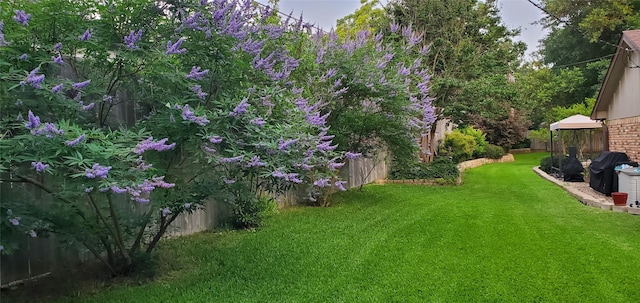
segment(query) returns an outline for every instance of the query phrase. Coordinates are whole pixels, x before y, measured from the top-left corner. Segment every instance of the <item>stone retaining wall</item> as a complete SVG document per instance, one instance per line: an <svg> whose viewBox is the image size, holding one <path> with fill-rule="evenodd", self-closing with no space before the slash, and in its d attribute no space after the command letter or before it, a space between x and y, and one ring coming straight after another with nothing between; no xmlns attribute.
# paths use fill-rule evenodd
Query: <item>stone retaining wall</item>
<svg viewBox="0 0 640 303"><path fill-rule="evenodd" d="M456 181L456 185L462 184L463 176L463 172L467 169L478 167L490 163L513 162L515 161L513 154L505 154L502 158L498 159L482 158L471 160L459 163L457 166L460 172L460 175ZM378 179L375 184L408 184L431 185L443 185L448 183L441 179L418 179L396 180L388 180Z"/></svg>

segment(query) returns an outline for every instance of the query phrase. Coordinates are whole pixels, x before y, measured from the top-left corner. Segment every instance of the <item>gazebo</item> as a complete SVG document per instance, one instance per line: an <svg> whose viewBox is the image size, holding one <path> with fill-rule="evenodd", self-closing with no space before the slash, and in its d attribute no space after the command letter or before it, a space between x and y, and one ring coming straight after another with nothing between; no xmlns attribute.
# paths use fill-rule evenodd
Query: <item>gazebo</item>
<svg viewBox="0 0 640 303"><path fill-rule="evenodd" d="M550 134L551 146L550 150L551 154L552 169L557 169L562 175L562 157L559 163L559 169L553 166L554 161L553 160L554 151L553 136L553 132L557 130L560 144L559 152L562 153L562 139L561 134L562 130L570 130L574 131L581 130L590 129L589 136L590 150L593 150L592 130L595 129L602 128L602 123L599 121L593 120L589 117L582 115L577 114L553 123L550 126Z"/></svg>

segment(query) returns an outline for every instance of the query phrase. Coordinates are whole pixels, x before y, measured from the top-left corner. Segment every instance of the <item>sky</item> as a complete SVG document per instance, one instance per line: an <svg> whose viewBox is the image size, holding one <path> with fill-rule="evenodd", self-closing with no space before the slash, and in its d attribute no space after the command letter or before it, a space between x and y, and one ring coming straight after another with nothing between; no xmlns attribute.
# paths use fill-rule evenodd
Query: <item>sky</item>
<svg viewBox="0 0 640 303"><path fill-rule="evenodd" d="M327 30L336 25L336 20L352 13L360 6L360 0L280 0L280 11L287 14L292 11L296 17L302 13L305 21L315 24L323 29ZM498 0L498 4L503 22L507 27L513 29L520 28L522 32L518 39L526 43L528 47L526 54L528 58L537 50L538 45L538 41L544 37L545 33L540 25L531 24L540 19L544 14L526 0ZM258 0L258 2L267 4L267 0Z"/></svg>

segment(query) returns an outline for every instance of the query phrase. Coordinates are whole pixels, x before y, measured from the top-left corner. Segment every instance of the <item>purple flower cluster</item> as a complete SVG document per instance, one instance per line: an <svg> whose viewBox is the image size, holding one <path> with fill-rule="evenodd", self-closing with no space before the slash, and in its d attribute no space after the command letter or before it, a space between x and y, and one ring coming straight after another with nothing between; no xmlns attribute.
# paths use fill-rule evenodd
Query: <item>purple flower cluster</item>
<svg viewBox="0 0 640 303"><path fill-rule="evenodd" d="M168 183L164 181L164 176L159 177L155 177L150 180L146 179L141 183L132 185L125 188L127 192L131 195L131 200L135 201L139 203L148 203L150 194L154 189L159 187L167 189L175 186L175 183Z"/></svg>
<svg viewBox="0 0 640 303"><path fill-rule="evenodd" d="M180 48L183 42L184 42L184 38L182 37L181 37L174 43L171 42L171 40L167 41L167 50L165 53L166 55L177 54L182 54L186 52L186 48Z"/></svg>
<svg viewBox="0 0 640 303"><path fill-rule="evenodd" d="M150 164L146 164L141 155L136 161L137 166L131 170L144 171L145 171L149 169L154 165Z"/></svg>
<svg viewBox="0 0 640 303"><path fill-rule="evenodd" d="M207 125L210 121L206 118L206 115L200 117L196 116L194 112L190 109L188 105L184 105L182 108L182 116L183 120L187 120L195 123L199 125L199 126L203 126Z"/></svg>
<svg viewBox="0 0 640 303"><path fill-rule="evenodd" d="M328 164L329 169L332 170L336 170L340 168L346 164L344 163L337 163L332 160Z"/></svg>
<svg viewBox="0 0 640 303"><path fill-rule="evenodd" d="M52 56L51 59L55 64L57 64L62 65L64 62L61 55L56 56Z"/></svg>
<svg viewBox="0 0 640 303"><path fill-rule="evenodd" d="M297 140L299 139L291 139L284 141L281 138L280 142L281 141L278 148L282 151L286 151L289 147L299 141Z"/></svg>
<svg viewBox="0 0 640 303"><path fill-rule="evenodd" d="M42 172L46 170L49 166L48 164L44 164L41 162L32 162L31 165L37 172Z"/></svg>
<svg viewBox="0 0 640 303"><path fill-rule="evenodd" d="M13 217L15 218L10 218L9 220L12 225L16 226L20 225L20 223L21 217Z"/></svg>
<svg viewBox="0 0 640 303"><path fill-rule="evenodd" d="M86 111L90 110L94 108L95 104L93 101L92 103L91 103L87 105L83 105L81 104L82 109Z"/></svg>
<svg viewBox="0 0 640 303"><path fill-rule="evenodd" d="M14 10L15 14L13 18L13 20L25 27L27 27L30 20L31 14L27 14L24 10Z"/></svg>
<svg viewBox="0 0 640 303"><path fill-rule="evenodd" d="M243 156L241 154L240 156L232 157L225 158L225 157L220 158L219 162L222 163L233 163L240 162L243 158Z"/></svg>
<svg viewBox="0 0 640 303"><path fill-rule="evenodd" d="M213 144L218 144L222 142L223 140L223 138L219 136L215 135L208 138L210 139L207 140Z"/></svg>
<svg viewBox="0 0 640 303"><path fill-rule="evenodd" d="M392 33L396 33L399 29L400 28L399 24L395 23L396 22L391 22L390 25L390 30Z"/></svg>
<svg viewBox="0 0 640 303"><path fill-rule="evenodd" d="M331 180L328 178L322 178L324 179L319 179L315 181L314 181L313 185L317 186L318 187L323 187L330 186L331 184Z"/></svg>
<svg viewBox="0 0 640 303"><path fill-rule="evenodd" d="M28 121L25 125L26 128L33 131L41 125L40 120L41 119L37 116L35 116L31 110L29 110L28 115Z"/></svg>
<svg viewBox="0 0 640 303"><path fill-rule="evenodd" d="M55 44L53 48L54 51L59 51L61 50L63 46L61 42L59 42Z"/></svg>
<svg viewBox="0 0 640 303"><path fill-rule="evenodd" d="M358 158L362 156L362 154L360 153L346 152L345 155L346 158L350 160L353 160Z"/></svg>
<svg viewBox="0 0 640 303"><path fill-rule="evenodd" d="M85 81L72 84L73 89L77 90L81 90L90 84L91 80L90 79Z"/></svg>
<svg viewBox="0 0 640 303"><path fill-rule="evenodd" d="M165 138L158 141L153 141L153 137L150 137L145 140L137 144L133 152L139 155L143 153L148 150L154 150L159 152L171 149L175 147L176 143L169 144L165 144L169 138Z"/></svg>
<svg viewBox="0 0 640 303"><path fill-rule="evenodd" d="M66 145L69 146L74 146L85 139L87 135L83 134L78 137L72 140L66 141L65 142Z"/></svg>
<svg viewBox="0 0 640 303"><path fill-rule="evenodd" d="M201 80L208 74L209 70L204 70L200 71L201 68L197 66L193 66L189 74L186 75L186 78L196 80Z"/></svg>
<svg viewBox="0 0 640 303"><path fill-rule="evenodd" d="M260 161L260 157L258 156L253 156L250 161L246 163L246 166L249 167L262 167L266 166L266 163Z"/></svg>
<svg viewBox="0 0 640 303"><path fill-rule="evenodd" d="M266 122L263 118L259 117L258 117L251 120L250 121L251 124L256 125L261 127L265 125L266 123Z"/></svg>
<svg viewBox="0 0 640 303"><path fill-rule="evenodd" d="M316 145L316 148L320 151L324 152L331 151L335 150L337 147L337 145L331 145L332 142L330 141L324 141L326 142L322 142Z"/></svg>
<svg viewBox="0 0 640 303"><path fill-rule="evenodd" d="M195 94L196 92L197 97L202 100L205 100L208 94L202 91L202 89L201 85L194 85L194 86L190 88Z"/></svg>
<svg viewBox="0 0 640 303"><path fill-rule="evenodd" d="M250 106L247 99L245 98L234 108L232 112L229 113L229 116L236 117L240 116L247 112L247 111Z"/></svg>
<svg viewBox="0 0 640 303"><path fill-rule="evenodd" d="M23 54L19 57L20 58L18 59L23 61L27 59L28 57L29 56L25 53ZM1 44L2 42L1 41L3 40L2 33L0 33L0 46L3 44Z"/></svg>
<svg viewBox="0 0 640 303"><path fill-rule="evenodd" d="M55 124L47 122L42 125L39 128L31 130L31 134L38 136L40 135L44 135L48 138L53 138L54 135L60 135L64 134L64 131L59 129L55 126Z"/></svg>
<svg viewBox="0 0 640 303"><path fill-rule="evenodd" d="M338 189L342 191L346 191L346 188L343 186L348 182L344 181L338 181L333 184L338 188Z"/></svg>
<svg viewBox="0 0 640 303"><path fill-rule="evenodd" d="M85 176L90 179L99 178L105 179L106 178L109 171L113 167L109 166L102 166L97 163L93 163L95 164L90 168L86 168L85 171Z"/></svg>
<svg viewBox="0 0 640 303"><path fill-rule="evenodd" d="M78 36L78 39L81 41L87 41L91 39L91 34L89 29L87 29L82 35Z"/></svg>
<svg viewBox="0 0 640 303"><path fill-rule="evenodd" d="M278 168L277 170L272 172L271 174L272 176L280 179L284 179L286 181L298 184L303 183L303 182L304 181L299 178L299 174L295 173L288 173L282 172L283 168Z"/></svg>
<svg viewBox="0 0 640 303"><path fill-rule="evenodd" d="M236 180L230 179L225 179L227 178L223 179L223 182L226 184L232 184L236 183Z"/></svg>
<svg viewBox="0 0 640 303"><path fill-rule="evenodd" d="M28 75L26 79L20 82L20 85L24 85L29 84L33 87L37 89L40 89L43 82L44 82L45 76L44 74L38 75L36 74L39 72L39 68L34 68Z"/></svg>
<svg viewBox="0 0 640 303"><path fill-rule="evenodd" d="M51 92L56 94L60 92L62 90L64 85L61 83L57 85L52 88L51 87Z"/></svg>
<svg viewBox="0 0 640 303"><path fill-rule="evenodd" d="M131 50L136 50L140 48L134 43L136 43L141 40L142 35L143 31L144 30L140 29L136 32L132 30L128 35L124 37L124 42L127 48Z"/></svg>

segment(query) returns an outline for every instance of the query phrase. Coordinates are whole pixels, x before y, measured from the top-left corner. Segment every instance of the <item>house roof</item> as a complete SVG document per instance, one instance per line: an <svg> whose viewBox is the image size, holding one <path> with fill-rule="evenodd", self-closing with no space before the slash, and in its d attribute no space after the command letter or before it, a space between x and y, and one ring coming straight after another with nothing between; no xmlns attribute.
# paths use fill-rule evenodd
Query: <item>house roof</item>
<svg viewBox="0 0 640 303"><path fill-rule="evenodd" d="M640 30L630 30L626 31L623 31L614 56L611 61L604 81L601 87L593 110L590 118L600 120L606 119L606 112L609 106L618 83L623 73L625 67L627 63L625 54L629 52L640 52Z"/></svg>
<svg viewBox="0 0 640 303"><path fill-rule="evenodd" d="M551 131L557 130L570 129L586 129L601 128L603 124L599 121L592 120L591 118L583 115L574 115L553 123L549 126Z"/></svg>

